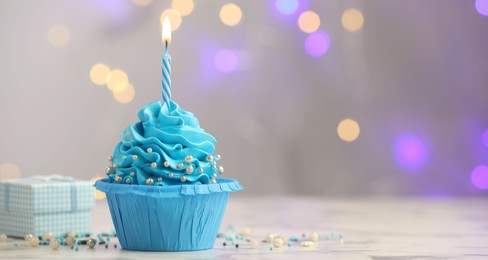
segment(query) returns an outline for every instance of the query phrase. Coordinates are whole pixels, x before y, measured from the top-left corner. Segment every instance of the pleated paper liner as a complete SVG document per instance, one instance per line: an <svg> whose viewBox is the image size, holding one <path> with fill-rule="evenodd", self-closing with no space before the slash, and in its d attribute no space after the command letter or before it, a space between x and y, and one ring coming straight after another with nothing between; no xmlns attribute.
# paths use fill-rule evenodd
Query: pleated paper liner
<svg viewBox="0 0 488 260"><path fill-rule="evenodd" d="M222 219L230 192L238 191L244 188L236 180L219 178L216 184L159 186L131 185L110 183L108 179L99 180L94 184L97 189L106 193L113 223L121 245L124 249L146 251L185 251L211 249L214 244Z"/></svg>

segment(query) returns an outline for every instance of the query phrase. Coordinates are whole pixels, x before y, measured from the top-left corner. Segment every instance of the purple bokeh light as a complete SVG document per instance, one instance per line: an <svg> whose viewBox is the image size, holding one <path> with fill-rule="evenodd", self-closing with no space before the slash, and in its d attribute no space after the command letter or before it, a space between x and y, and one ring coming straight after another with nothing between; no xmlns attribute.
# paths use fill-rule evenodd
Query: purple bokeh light
<svg viewBox="0 0 488 260"><path fill-rule="evenodd" d="M475 7L478 13L484 16L488 16L488 0L476 0L475 5Z"/></svg>
<svg viewBox="0 0 488 260"><path fill-rule="evenodd" d="M483 134L482 137L483 144L487 147L488 147L488 129L486 129Z"/></svg>
<svg viewBox="0 0 488 260"><path fill-rule="evenodd" d="M276 0L275 2L275 6L278 12L279 12L286 15L294 14L297 10L299 6L299 0Z"/></svg>
<svg viewBox="0 0 488 260"><path fill-rule="evenodd" d="M228 73L235 70L237 66L238 60L236 54L229 50L225 49L220 51L215 55L214 62L215 67L220 71L226 73Z"/></svg>
<svg viewBox="0 0 488 260"><path fill-rule="evenodd" d="M97 8L103 11L106 18L112 27L116 29L124 29L132 23L133 19L133 4L129 1L122 1L102 0L98 0L92 2Z"/></svg>
<svg viewBox="0 0 488 260"><path fill-rule="evenodd" d="M429 155L429 151L426 145L421 139L414 135L405 135L398 138L394 146L394 153L395 159L400 166L412 170L416 170L424 166L428 159Z"/></svg>
<svg viewBox="0 0 488 260"><path fill-rule="evenodd" d="M329 48L330 46L330 38L326 33L321 31L317 31L309 35L305 41L304 45L306 52L310 55L315 57L319 57L325 54Z"/></svg>
<svg viewBox="0 0 488 260"><path fill-rule="evenodd" d="M480 165L473 169L472 173L471 174L471 180L474 186L479 189L483 190L487 190L488 188L488 166L482 165Z"/></svg>

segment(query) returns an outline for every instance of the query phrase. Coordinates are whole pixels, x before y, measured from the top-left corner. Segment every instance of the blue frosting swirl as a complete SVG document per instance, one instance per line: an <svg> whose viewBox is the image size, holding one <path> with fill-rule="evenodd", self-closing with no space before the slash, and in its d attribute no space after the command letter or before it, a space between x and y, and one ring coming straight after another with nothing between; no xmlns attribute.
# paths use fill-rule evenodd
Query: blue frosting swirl
<svg viewBox="0 0 488 260"><path fill-rule="evenodd" d="M221 156L214 156L216 139L201 128L197 119L191 112L186 111L180 107L174 101L170 101L170 106L162 105L159 100L145 106L138 112L139 122L129 125L120 136L121 141L116 145L107 173L111 182L130 184L165 185L198 184L214 183L218 175L223 172L223 167L216 165Z"/></svg>

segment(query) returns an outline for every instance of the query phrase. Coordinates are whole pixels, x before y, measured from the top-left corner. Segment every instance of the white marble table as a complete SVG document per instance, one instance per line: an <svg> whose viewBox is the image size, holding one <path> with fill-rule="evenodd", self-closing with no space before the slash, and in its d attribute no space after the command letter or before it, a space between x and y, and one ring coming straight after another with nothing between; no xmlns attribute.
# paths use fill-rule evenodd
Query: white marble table
<svg viewBox="0 0 488 260"><path fill-rule="evenodd" d="M276 233L283 236L297 236L301 239L303 233L318 232L322 237L313 248L305 248L294 244L290 247L268 249L269 245L261 243L259 249L251 249L246 241L237 241L239 248L221 245L224 240L218 239L213 250L175 253L128 251L112 247L116 240L112 240L108 250L101 246L91 249L81 245L78 252L63 246L57 251L51 251L47 245L32 249L25 241L11 239L5 243L0 243L0 259L29 259L33 258L50 259L216 259L224 258L247 259L382 259L488 259L488 198L448 199L444 200L409 198L384 198L340 199L301 197L263 197L247 198L236 196L231 196L221 230L230 233L227 226L231 225L238 231L246 227L251 228L252 233L251 237L261 240L268 233ZM94 232L108 231L113 230L106 203L100 200L93 214ZM335 237L330 240L325 239L330 232L335 232ZM338 238L338 233L343 233L344 239L342 244Z"/></svg>

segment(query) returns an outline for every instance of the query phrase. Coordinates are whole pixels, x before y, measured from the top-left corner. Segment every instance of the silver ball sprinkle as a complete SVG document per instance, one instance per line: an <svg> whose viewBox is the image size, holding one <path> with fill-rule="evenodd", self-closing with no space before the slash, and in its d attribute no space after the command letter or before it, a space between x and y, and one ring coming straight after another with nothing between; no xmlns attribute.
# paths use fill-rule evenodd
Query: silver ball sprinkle
<svg viewBox="0 0 488 260"><path fill-rule="evenodd" d="M218 183L217 182L215 178L211 178L211 180L210 180L212 184Z"/></svg>
<svg viewBox="0 0 488 260"><path fill-rule="evenodd" d="M90 238L89 240L88 238L87 245L89 248L94 248L96 246L97 240L96 240L92 238Z"/></svg>
<svg viewBox="0 0 488 260"><path fill-rule="evenodd" d="M118 182L120 182L122 179L122 177L118 175L115 176L115 181Z"/></svg>
<svg viewBox="0 0 488 260"><path fill-rule="evenodd" d="M147 152L150 153L154 152L153 151L153 149L149 147L148 149L147 147Z"/></svg>
<svg viewBox="0 0 488 260"><path fill-rule="evenodd" d="M68 236L65 240L66 244L69 246L74 245L75 243L75 238L70 236Z"/></svg>
<svg viewBox="0 0 488 260"><path fill-rule="evenodd" d="M132 157L132 158L134 161L138 159L138 156L134 154Z"/></svg>
<svg viewBox="0 0 488 260"><path fill-rule="evenodd" d="M170 167L170 163L167 161L165 161L164 164L165 167Z"/></svg>
<svg viewBox="0 0 488 260"><path fill-rule="evenodd" d="M73 239L76 235L77 234L73 231L68 231L66 235L68 237L73 237Z"/></svg>
<svg viewBox="0 0 488 260"><path fill-rule="evenodd" d="M182 163L180 163L176 166L180 169L184 167L184 164Z"/></svg>
<svg viewBox="0 0 488 260"><path fill-rule="evenodd" d="M191 165L186 168L186 172L189 174L192 174L194 171L193 165L192 167Z"/></svg>
<svg viewBox="0 0 488 260"><path fill-rule="evenodd" d="M31 234L27 234L24 236L24 240L27 241L28 241L33 238L33 235Z"/></svg>
<svg viewBox="0 0 488 260"><path fill-rule="evenodd" d="M38 247L40 242L39 238L37 237L33 237L29 242L32 247Z"/></svg>
<svg viewBox="0 0 488 260"><path fill-rule="evenodd" d="M50 232L46 232L45 234L44 232L43 239L44 240L48 240L48 241L52 239L53 238L53 234Z"/></svg>
<svg viewBox="0 0 488 260"><path fill-rule="evenodd" d="M223 173L224 171L224 170L223 166L219 166L218 170L220 172L218 173Z"/></svg>
<svg viewBox="0 0 488 260"><path fill-rule="evenodd" d="M193 162L193 157L191 155L187 155L189 156L186 156L184 160L185 160L186 163L190 163Z"/></svg>
<svg viewBox="0 0 488 260"><path fill-rule="evenodd" d="M188 179L184 176L181 176L180 180L182 181L180 182L184 182Z"/></svg>
<svg viewBox="0 0 488 260"><path fill-rule="evenodd" d="M135 172L130 172L130 176L134 177L135 176Z"/></svg>
<svg viewBox="0 0 488 260"><path fill-rule="evenodd" d="M110 173L112 169L109 167L108 166L105 170L106 175L107 174L111 174Z"/></svg>
<svg viewBox="0 0 488 260"><path fill-rule="evenodd" d="M75 237L68 237L64 240L66 243L66 245L71 246L75 244Z"/></svg>
<svg viewBox="0 0 488 260"><path fill-rule="evenodd" d="M207 161L210 162L214 160L213 156L212 155L208 155L206 158Z"/></svg>
<svg viewBox="0 0 488 260"><path fill-rule="evenodd" d="M113 169L114 168L117 168L118 166L118 164L112 164Z"/></svg>
<svg viewBox="0 0 488 260"><path fill-rule="evenodd" d="M58 239L53 238L53 239L50 240L49 247L53 250L58 250L58 249L60 245L60 243Z"/></svg>
<svg viewBox="0 0 488 260"><path fill-rule="evenodd" d="M128 180L127 178L125 182L128 184L132 183L131 182L131 179L128 178Z"/></svg>
<svg viewBox="0 0 488 260"><path fill-rule="evenodd" d="M201 168L198 168L198 172L201 173L205 172L204 171L203 167L199 167Z"/></svg>
<svg viewBox="0 0 488 260"><path fill-rule="evenodd" d="M214 157L216 157L216 160L220 160L221 158L220 154L218 154Z"/></svg>
<svg viewBox="0 0 488 260"><path fill-rule="evenodd" d="M153 179L152 178L148 178L146 181L146 184L149 185L153 185L154 183Z"/></svg>
<svg viewBox="0 0 488 260"><path fill-rule="evenodd" d="M168 173L168 175L170 178L174 177L174 174L172 173Z"/></svg>
<svg viewBox="0 0 488 260"><path fill-rule="evenodd" d="M217 169L217 167L218 166L214 165L213 164L212 169Z"/></svg>
<svg viewBox="0 0 488 260"><path fill-rule="evenodd" d="M162 177L158 177L157 181L158 179L158 182L162 182L163 180L163 178Z"/></svg>
<svg viewBox="0 0 488 260"><path fill-rule="evenodd" d="M113 161L113 157L111 156L109 156L108 159L109 162L112 162Z"/></svg>
<svg viewBox="0 0 488 260"><path fill-rule="evenodd" d="M152 162L151 165L152 168L156 168L157 167L157 163L156 162Z"/></svg>
<svg viewBox="0 0 488 260"><path fill-rule="evenodd" d="M215 174L214 172L212 175L213 178L216 178L217 176L216 172Z"/></svg>

